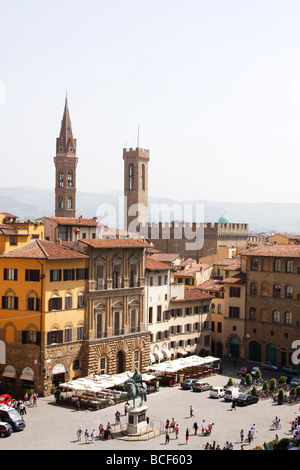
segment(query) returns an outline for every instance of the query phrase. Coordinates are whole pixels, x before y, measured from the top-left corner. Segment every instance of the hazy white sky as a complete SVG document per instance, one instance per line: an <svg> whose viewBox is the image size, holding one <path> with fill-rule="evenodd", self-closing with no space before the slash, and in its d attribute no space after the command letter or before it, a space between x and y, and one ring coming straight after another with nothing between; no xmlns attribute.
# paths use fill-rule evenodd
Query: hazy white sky
<svg viewBox="0 0 300 470"><path fill-rule="evenodd" d="M49 189L54 188L54 166L55 146L62 119L66 88L79 161L77 173L77 187L79 191L97 192L123 189L122 147L136 147L138 126L140 126L140 146L150 148L149 191L150 196L169 197L177 200L200 199L240 202L300 202L299 180L300 152L300 0L150 0L0 0L0 124L1 186L35 186Z"/></svg>

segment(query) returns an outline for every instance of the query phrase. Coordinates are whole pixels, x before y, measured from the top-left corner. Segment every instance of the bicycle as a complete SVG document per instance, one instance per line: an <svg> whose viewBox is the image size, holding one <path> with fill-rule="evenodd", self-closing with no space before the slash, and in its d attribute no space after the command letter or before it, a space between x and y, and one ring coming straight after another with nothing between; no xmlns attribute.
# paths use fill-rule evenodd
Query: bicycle
<svg viewBox="0 0 300 470"><path fill-rule="evenodd" d="M274 422L273 421L270 427L270 430L277 430L281 429L282 426L281 423L277 423L277 424Z"/></svg>

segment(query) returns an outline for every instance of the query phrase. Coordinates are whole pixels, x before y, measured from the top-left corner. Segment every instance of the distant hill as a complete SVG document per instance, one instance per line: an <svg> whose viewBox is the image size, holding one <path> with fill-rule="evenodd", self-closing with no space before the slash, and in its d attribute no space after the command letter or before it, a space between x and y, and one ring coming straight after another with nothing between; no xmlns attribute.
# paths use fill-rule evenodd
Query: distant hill
<svg viewBox="0 0 300 470"><path fill-rule="evenodd" d="M183 210L183 207L203 207L204 221L213 223L218 221L219 217L226 213L233 223L248 223L250 231L261 232L279 232L300 233L300 204L272 203L234 203L230 202L195 200L177 201L165 198L158 198L149 196L149 207L165 209L160 217L161 220L167 220L168 208L179 209L171 214L171 219L184 219L191 222L196 215ZM0 211L13 213L20 219L34 219L54 215L54 190L50 190L30 187L17 187L13 188L0 188ZM108 210L110 205L114 207L116 217L108 218L107 224L123 227L123 191L114 191L102 193L89 193L77 191L77 215L90 218L96 216L100 217ZM153 221L159 221L157 211L150 211ZM105 216L102 221L106 220Z"/></svg>

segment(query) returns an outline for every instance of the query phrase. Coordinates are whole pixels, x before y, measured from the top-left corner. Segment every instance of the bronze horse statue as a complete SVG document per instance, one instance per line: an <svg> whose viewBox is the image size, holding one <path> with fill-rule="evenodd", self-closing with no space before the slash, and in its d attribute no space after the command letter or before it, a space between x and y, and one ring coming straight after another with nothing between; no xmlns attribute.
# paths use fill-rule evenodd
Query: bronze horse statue
<svg viewBox="0 0 300 470"><path fill-rule="evenodd" d="M147 387L145 383L143 382L137 383L131 378L130 378L124 382L124 387L128 394L128 397L133 399L133 408L135 408L135 399L138 397L142 398L141 399L140 406L142 406L145 400L145 402L147 401L147 397L146 393Z"/></svg>

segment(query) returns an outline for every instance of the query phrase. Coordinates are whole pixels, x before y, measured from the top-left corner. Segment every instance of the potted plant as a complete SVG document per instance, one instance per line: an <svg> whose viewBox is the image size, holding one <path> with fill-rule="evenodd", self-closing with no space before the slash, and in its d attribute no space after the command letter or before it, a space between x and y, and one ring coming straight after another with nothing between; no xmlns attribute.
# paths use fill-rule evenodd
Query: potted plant
<svg viewBox="0 0 300 470"><path fill-rule="evenodd" d="M230 377L227 383L227 386L230 387L234 385L234 383L232 377Z"/></svg>
<svg viewBox="0 0 300 470"><path fill-rule="evenodd" d="M281 387L278 394L278 405L282 405L283 404L285 395L284 396L284 391Z"/></svg>
<svg viewBox="0 0 300 470"><path fill-rule="evenodd" d="M251 373L250 375L249 373L245 375L246 384L249 385L253 384L252 383L252 378Z"/></svg>
<svg viewBox="0 0 300 470"><path fill-rule="evenodd" d="M262 385L263 391L266 391L266 393L269 389L269 385L268 381L265 380L263 383L263 387Z"/></svg>

